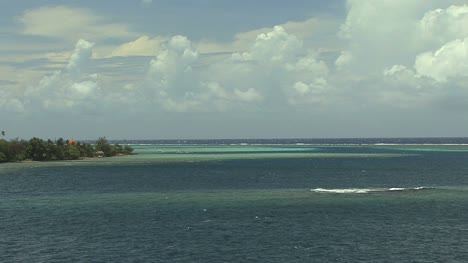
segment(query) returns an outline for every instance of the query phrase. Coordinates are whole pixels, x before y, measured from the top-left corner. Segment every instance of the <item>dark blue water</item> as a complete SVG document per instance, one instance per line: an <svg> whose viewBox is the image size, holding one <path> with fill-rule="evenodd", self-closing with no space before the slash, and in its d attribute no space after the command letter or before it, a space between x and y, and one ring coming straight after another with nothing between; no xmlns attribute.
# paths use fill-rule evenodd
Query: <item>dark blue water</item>
<svg viewBox="0 0 468 263"><path fill-rule="evenodd" d="M202 149L184 148L184 154L153 146L136 147L138 155L127 158L109 158L79 162L68 162L44 164L12 164L0 166L0 262L468 262L468 151L462 146L389 147L361 146L288 146L292 152L284 147L270 150L266 156L251 148L228 151L229 146L215 147L209 145ZM365 193L341 192L360 188ZM332 192L310 191L326 188ZM186 159L188 151L196 154ZM214 159L204 158L211 155L220 157ZM267 155L285 153L272 158Z"/></svg>

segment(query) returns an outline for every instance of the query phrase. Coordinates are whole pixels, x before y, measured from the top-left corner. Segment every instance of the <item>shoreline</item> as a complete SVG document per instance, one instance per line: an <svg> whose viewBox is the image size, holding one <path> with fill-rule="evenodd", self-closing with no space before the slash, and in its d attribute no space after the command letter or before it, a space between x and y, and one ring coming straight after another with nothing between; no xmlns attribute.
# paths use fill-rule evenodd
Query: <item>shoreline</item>
<svg viewBox="0 0 468 263"><path fill-rule="evenodd" d="M10 162L1 162L0 165L5 164L19 164L26 163L24 164L37 163L47 163L66 162L71 162L84 161L91 160L104 159L118 157L122 157L126 156L137 155L136 153L131 153L133 154L119 154L114 156L100 157L82 157L78 159L73 159L53 160L44 160L40 161L36 160L28 159L20 161Z"/></svg>

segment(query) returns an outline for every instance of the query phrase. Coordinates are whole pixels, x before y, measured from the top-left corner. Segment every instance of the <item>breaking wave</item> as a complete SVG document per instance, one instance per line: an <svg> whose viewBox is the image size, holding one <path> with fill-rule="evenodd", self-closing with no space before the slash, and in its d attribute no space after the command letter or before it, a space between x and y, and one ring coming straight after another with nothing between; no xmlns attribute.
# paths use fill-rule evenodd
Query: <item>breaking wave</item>
<svg viewBox="0 0 468 263"><path fill-rule="evenodd" d="M435 189L431 187L416 187L414 188L356 188L334 189L327 189L321 188L311 189L312 192L321 193L327 193L348 194L361 194L374 193L395 192L402 192L417 191Z"/></svg>

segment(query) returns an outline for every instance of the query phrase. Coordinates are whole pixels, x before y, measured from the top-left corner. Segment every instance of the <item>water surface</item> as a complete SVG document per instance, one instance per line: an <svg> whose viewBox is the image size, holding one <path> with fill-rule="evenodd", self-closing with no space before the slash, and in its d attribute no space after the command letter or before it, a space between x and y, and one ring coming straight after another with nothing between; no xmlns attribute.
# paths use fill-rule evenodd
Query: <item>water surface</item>
<svg viewBox="0 0 468 263"><path fill-rule="evenodd" d="M278 262L466 262L468 238L468 147L444 145L301 145L288 145L135 145L137 155L66 162L0 164L0 262Z"/></svg>

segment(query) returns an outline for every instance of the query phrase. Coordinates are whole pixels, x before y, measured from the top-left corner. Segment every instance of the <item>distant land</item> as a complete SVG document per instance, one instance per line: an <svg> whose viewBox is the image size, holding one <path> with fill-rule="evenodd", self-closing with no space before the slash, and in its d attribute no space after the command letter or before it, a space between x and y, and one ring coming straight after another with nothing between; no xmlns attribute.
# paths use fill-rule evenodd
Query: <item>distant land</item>
<svg viewBox="0 0 468 263"><path fill-rule="evenodd" d="M49 139L48 140L44 140L35 137L29 140L15 139L8 141L4 139L0 139L0 163L9 162L19 162L27 160L38 161L74 160L97 157L106 157L131 154L133 152L133 148L128 145L121 145L117 143L111 145L105 137L100 137L93 143L76 141L73 139L69 139L65 140L61 138L53 141ZM2 132L2 136L6 133Z"/></svg>

